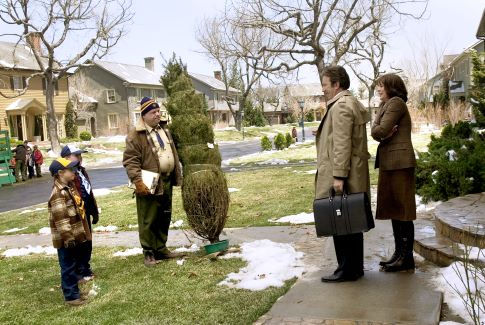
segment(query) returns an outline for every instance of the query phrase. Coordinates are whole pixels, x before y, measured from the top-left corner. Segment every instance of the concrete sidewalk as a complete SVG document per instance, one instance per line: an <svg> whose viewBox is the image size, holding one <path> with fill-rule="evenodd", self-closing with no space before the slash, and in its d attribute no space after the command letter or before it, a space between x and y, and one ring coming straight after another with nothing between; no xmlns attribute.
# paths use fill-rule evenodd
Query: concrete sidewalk
<svg viewBox="0 0 485 325"><path fill-rule="evenodd" d="M224 230L221 239L228 238L231 245L235 245L245 242L261 239L268 239L276 242L285 243L292 243L296 239L311 235L314 231L314 226L273 226L269 227L261 227L229 228ZM137 231L123 231L125 232L99 233L94 233L93 245L96 247L139 247L140 245ZM45 246L52 246L51 235L27 234L20 234L18 235L4 235L0 236L0 249L17 248L24 247L28 245L34 246L38 245ZM204 243L188 231L176 230L170 230L167 245L171 247L187 246L195 243L200 246Z"/></svg>
<svg viewBox="0 0 485 325"><path fill-rule="evenodd" d="M443 293L434 291L430 281L430 275L417 269L415 274L409 273L389 274L378 271L378 263L383 256L388 256L389 248L392 248L392 233L390 222L377 221L375 229L365 234L365 277L355 282L328 284L321 283L320 277L333 271L337 267L332 239L317 239L313 235L303 237L295 243L297 250L306 252L305 261L308 271L288 292L275 303L269 312L258 320L255 324L294 324L365 325L400 324L418 324L423 325L439 323Z"/></svg>

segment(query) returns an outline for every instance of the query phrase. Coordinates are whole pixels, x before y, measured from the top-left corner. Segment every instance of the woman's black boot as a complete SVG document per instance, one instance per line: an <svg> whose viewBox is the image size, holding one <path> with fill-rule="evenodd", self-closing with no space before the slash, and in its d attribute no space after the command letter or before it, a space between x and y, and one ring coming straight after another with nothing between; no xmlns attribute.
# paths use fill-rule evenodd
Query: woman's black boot
<svg viewBox="0 0 485 325"><path fill-rule="evenodd" d="M381 266L385 266L393 263L398 259L401 254L402 246L401 242L400 233L400 226L399 222L395 220L391 220L392 224L394 240L395 244L395 250L393 254L390 259L386 260L380 261L379 265Z"/></svg>

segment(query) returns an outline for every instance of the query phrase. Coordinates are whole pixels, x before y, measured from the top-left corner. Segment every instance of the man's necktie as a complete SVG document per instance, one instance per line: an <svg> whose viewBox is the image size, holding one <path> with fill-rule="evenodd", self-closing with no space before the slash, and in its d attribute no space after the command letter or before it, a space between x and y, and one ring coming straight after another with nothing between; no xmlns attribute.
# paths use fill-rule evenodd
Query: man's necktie
<svg viewBox="0 0 485 325"><path fill-rule="evenodd" d="M158 142L161 148L164 149L164 145L165 146L163 141L157 129L154 129L154 131L156 135Z"/></svg>

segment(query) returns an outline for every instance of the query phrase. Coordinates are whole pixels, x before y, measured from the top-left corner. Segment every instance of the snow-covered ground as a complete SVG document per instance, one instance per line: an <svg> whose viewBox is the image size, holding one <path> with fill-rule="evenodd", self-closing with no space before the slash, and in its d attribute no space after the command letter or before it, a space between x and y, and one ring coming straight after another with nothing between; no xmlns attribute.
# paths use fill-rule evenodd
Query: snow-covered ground
<svg viewBox="0 0 485 325"><path fill-rule="evenodd" d="M34 246L28 245L28 246L21 248L14 248L5 250L2 254L5 257L12 257L25 256L33 254L40 254L53 255L57 254L57 250L54 247L50 246Z"/></svg>
<svg viewBox="0 0 485 325"><path fill-rule="evenodd" d="M3 233L13 233L21 231L27 229L28 227L19 228L15 227L16 228L13 228L3 231Z"/></svg>
<svg viewBox="0 0 485 325"><path fill-rule="evenodd" d="M113 256L118 257L122 257L138 255L143 254L143 249L139 247L134 247L136 248L130 248L122 251L118 251L113 254Z"/></svg>
<svg viewBox="0 0 485 325"><path fill-rule="evenodd" d="M118 230L118 227L113 225L110 225L106 226L100 226L93 228L94 232L114 232Z"/></svg>
<svg viewBox="0 0 485 325"><path fill-rule="evenodd" d="M416 204L416 211L417 213L428 212L433 210L437 207L436 206L442 203L441 201L434 202L434 201L426 203L426 204L422 202L422 197L418 195L415 196Z"/></svg>
<svg viewBox="0 0 485 325"><path fill-rule="evenodd" d="M100 188L98 189L93 189L93 192L94 196L98 197L108 195L108 194L122 192L118 190L114 190L106 188Z"/></svg>
<svg viewBox="0 0 485 325"><path fill-rule="evenodd" d="M116 135L118 136L100 137L94 138L90 141L92 142L96 142L111 143L124 143L126 138L126 136L124 135Z"/></svg>
<svg viewBox="0 0 485 325"><path fill-rule="evenodd" d="M240 189L236 188L228 188L229 193L231 193L240 191Z"/></svg>
<svg viewBox="0 0 485 325"><path fill-rule="evenodd" d="M175 249L174 251L177 252L196 252L200 249L197 244L193 243L190 247L180 247Z"/></svg>
<svg viewBox="0 0 485 325"><path fill-rule="evenodd" d="M294 215L285 216L278 219L271 219L267 220L270 222L277 223L285 223L298 224L313 223L314 221L314 216L313 212L308 213L302 212L302 213Z"/></svg>
<svg viewBox="0 0 485 325"><path fill-rule="evenodd" d="M279 287L283 286L285 281L297 277L301 277L305 270L302 260L303 252L297 252L291 244L281 243L276 243L266 239L241 244L241 253L233 253L227 254L224 258L240 258L247 262L247 266L243 267L236 273L231 273L227 275L226 279L218 284L230 287L245 289L256 291L265 289L269 287Z"/></svg>
<svg viewBox="0 0 485 325"><path fill-rule="evenodd" d="M170 224L170 228L178 228L182 227L184 222L182 221L184 220L177 220L175 221L171 221Z"/></svg>
<svg viewBox="0 0 485 325"><path fill-rule="evenodd" d="M269 159L261 162L256 163L259 165L281 165L288 164L289 161L288 160L276 158L271 158L273 159Z"/></svg>
<svg viewBox="0 0 485 325"><path fill-rule="evenodd" d="M23 214L34 212L46 210L48 208L42 207L38 207L40 208L32 209L28 209L24 210L19 213L20 215Z"/></svg>
<svg viewBox="0 0 485 325"><path fill-rule="evenodd" d="M44 235L49 235L51 234L51 230L50 227L44 227L40 229L39 229L38 233Z"/></svg>
<svg viewBox="0 0 485 325"><path fill-rule="evenodd" d="M467 289L464 284L468 283L471 291L475 293L477 289L482 292L485 290L485 279L483 278L483 274L479 275L476 282L472 277L467 281L464 275L466 273L462 262L456 262L447 267L439 269L438 273L433 280L437 287L437 289L444 292L444 300L453 312L457 314L462 318L467 321L467 325L473 323L467 312L462 298L467 300Z"/></svg>

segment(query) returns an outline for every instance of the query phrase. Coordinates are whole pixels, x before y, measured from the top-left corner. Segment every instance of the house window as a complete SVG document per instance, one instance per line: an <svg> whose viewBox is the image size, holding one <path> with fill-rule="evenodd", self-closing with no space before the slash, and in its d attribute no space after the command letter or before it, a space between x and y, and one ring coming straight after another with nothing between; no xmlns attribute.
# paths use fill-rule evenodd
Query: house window
<svg viewBox="0 0 485 325"><path fill-rule="evenodd" d="M154 89L152 95L153 98L161 99L164 98L164 93L162 89Z"/></svg>
<svg viewBox="0 0 485 325"><path fill-rule="evenodd" d="M11 79L11 88L14 90L23 90L25 87L25 77L19 76L12 76Z"/></svg>
<svg viewBox="0 0 485 325"><path fill-rule="evenodd" d="M148 97L152 97L152 94L151 89L142 88L141 91L141 98Z"/></svg>
<svg viewBox="0 0 485 325"><path fill-rule="evenodd" d="M225 124L227 121L227 115L228 114L224 113L222 115L222 120Z"/></svg>
<svg viewBox="0 0 485 325"><path fill-rule="evenodd" d="M106 102L109 103L115 103L116 101L116 93L114 89L107 89L106 92Z"/></svg>
<svg viewBox="0 0 485 325"><path fill-rule="evenodd" d="M117 129L119 128L118 115L119 114L108 114L108 121L109 129Z"/></svg>

